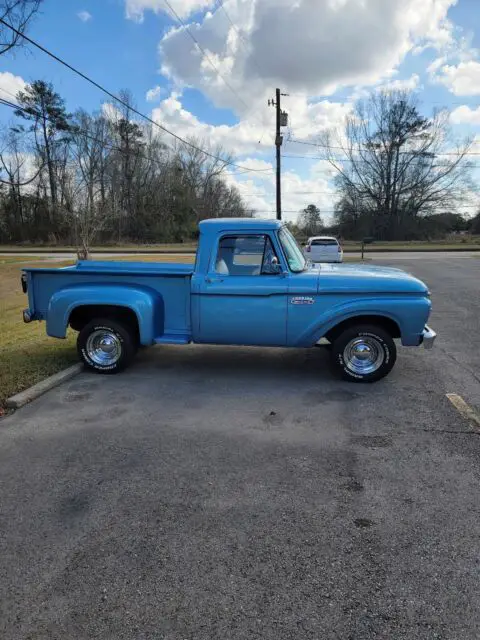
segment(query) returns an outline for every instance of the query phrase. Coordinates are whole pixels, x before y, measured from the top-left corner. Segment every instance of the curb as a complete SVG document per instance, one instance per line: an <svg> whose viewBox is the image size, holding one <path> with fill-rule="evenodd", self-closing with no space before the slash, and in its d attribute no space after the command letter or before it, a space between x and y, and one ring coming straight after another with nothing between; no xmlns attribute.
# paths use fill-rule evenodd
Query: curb
<svg viewBox="0 0 480 640"><path fill-rule="evenodd" d="M6 403L6 407L12 409L17 409L34 400L51 389L72 378L81 372L84 368L83 363L78 363L53 375L25 390L7 399Z"/></svg>

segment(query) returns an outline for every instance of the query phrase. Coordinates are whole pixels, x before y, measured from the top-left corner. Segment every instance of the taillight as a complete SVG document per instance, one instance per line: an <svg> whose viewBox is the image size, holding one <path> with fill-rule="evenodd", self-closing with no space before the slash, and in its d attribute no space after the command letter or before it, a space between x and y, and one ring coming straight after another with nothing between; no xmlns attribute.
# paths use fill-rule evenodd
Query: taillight
<svg viewBox="0 0 480 640"><path fill-rule="evenodd" d="M27 293L27 277L25 273L22 273L21 278L21 285L23 293Z"/></svg>

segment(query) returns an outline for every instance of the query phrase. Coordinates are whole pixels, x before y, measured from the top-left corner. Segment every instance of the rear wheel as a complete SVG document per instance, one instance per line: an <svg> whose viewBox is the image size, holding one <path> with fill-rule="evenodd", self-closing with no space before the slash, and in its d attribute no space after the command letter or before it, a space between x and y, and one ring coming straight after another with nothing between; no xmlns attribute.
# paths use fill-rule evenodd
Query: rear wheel
<svg viewBox="0 0 480 640"><path fill-rule="evenodd" d="M130 327L120 322L105 318L101 318L93 320L83 327L77 338L77 350L81 359L88 368L102 374L113 374L121 371L129 365L135 355L137 347L137 339Z"/></svg>
<svg viewBox="0 0 480 640"><path fill-rule="evenodd" d="M396 345L390 334L380 326L370 325L356 325L345 330L333 341L331 353L332 364L336 372L344 379L355 382L375 382L389 374L396 361Z"/></svg>

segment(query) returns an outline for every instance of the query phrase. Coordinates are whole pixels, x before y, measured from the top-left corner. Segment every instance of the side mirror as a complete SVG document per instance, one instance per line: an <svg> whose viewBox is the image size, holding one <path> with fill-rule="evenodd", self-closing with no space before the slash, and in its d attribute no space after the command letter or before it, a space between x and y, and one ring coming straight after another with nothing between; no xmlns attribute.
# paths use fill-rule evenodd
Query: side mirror
<svg viewBox="0 0 480 640"><path fill-rule="evenodd" d="M277 257L273 256L268 262L264 264L264 268L262 270L262 275L279 275L284 276L288 275L288 272L283 270L281 265Z"/></svg>
<svg viewBox="0 0 480 640"><path fill-rule="evenodd" d="M272 273L277 274L281 273L281 266L277 257L275 255L271 260L271 267Z"/></svg>

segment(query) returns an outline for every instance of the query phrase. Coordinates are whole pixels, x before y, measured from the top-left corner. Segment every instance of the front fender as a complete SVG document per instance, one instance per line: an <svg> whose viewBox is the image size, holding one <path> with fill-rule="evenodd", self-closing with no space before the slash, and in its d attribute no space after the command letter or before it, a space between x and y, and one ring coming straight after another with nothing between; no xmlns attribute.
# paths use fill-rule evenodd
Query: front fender
<svg viewBox="0 0 480 640"><path fill-rule="evenodd" d="M309 325L299 336L295 346L302 347L313 346L333 328L346 320L363 316L379 316L387 318L393 321L399 326L403 346L415 346L419 344L421 334L428 320L431 307L430 299L423 297L402 297L362 299L346 302L328 308ZM318 300L321 304L321 296Z"/></svg>
<svg viewBox="0 0 480 640"><path fill-rule="evenodd" d="M155 337L163 333L164 315L163 297L155 291L146 287L127 285L109 285L89 284L69 286L59 290L51 297L48 307L46 321L47 334L52 337L65 338L70 316L73 310L79 307L92 305L117 306L130 309L137 317L141 344L146 345L152 344Z"/></svg>

